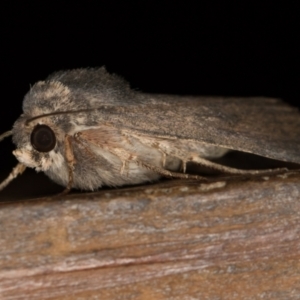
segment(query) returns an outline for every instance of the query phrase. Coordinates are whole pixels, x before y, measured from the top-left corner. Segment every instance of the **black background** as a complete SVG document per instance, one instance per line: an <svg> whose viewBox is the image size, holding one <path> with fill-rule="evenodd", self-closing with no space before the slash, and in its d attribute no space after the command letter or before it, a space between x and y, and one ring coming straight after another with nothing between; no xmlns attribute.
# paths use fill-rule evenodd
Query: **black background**
<svg viewBox="0 0 300 300"><path fill-rule="evenodd" d="M107 1L69 1L11 2L7 1L2 5L1 64L1 108L0 127L1 131L9 130L22 111L23 96L36 81L43 79L54 71L82 67L93 67L105 65L110 72L119 74L131 82L132 87L147 92L186 94L237 96L262 96L280 97L292 104L298 106L300 93L299 84L299 11L296 5L280 5L272 1L263 1L258 4L252 1L197 1L178 4L166 1L140 1L135 3ZM13 165L11 151L13 147L10 140L1 143L0 151L2 168Z"/></svg>

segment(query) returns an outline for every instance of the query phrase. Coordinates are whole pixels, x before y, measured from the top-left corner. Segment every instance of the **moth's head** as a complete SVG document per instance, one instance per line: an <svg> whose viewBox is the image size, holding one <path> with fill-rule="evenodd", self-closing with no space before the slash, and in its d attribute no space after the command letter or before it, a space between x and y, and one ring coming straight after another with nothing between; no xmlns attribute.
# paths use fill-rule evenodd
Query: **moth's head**
<svg viewBox="0 0 300 300"><path fill-rule="evenodd" d="M62 148L63 134L59 129L59 128L52 123L50 118L45 118L36 120L29 122L27 116L21 116L15 123L12 130L13 140L17 148L13 153L19 161L27 167L34 168L38 171L47 171L52 166L60 167L65 162L60 150Z"/></svg>
<svg viewBox="0 0 300 300"><path fill-rule="evenodd" d="M71 109L71 93L68 87L57 81L40 81L35 84L25 96L23 103L23 109L24 113L15 123L12 130L13 140L17 148L13 153L20 162L28 167L34 168L38 171L47 171L51 165L62 164L63 158L59 151L60 141L63 141L64 135L57 123L59 117L46 116L57 110L62 110L66 108Z"/></svg>

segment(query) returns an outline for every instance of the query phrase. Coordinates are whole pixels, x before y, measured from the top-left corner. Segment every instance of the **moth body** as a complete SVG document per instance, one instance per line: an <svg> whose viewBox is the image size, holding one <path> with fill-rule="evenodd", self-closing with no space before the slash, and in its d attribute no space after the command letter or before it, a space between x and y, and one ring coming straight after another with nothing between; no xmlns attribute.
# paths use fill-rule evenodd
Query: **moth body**
<svg viewBox="0 0 300 300"><path fill-rule="evenodd" d="M23 104L23 113L12 128L13 141L18 148L13 152L21 164L43 172L60 185L87 190L94 190L104 185L111 186L118 186L141 183L156 180L162 176L200 179L204 177L186 174L186 164L192 163L232 174L255 174L261 172L256 170L241 170L220 165L212 161L223 156L231 150L246 152L278 160L300 164L300 119L297 111L277 99L255 98L241 100L235 98L178 96L145 94L131 90L128 84L117 76L108 74L104 68L97 69L81 69L55 73L45 80L35 84L26 95Z"/></svg>

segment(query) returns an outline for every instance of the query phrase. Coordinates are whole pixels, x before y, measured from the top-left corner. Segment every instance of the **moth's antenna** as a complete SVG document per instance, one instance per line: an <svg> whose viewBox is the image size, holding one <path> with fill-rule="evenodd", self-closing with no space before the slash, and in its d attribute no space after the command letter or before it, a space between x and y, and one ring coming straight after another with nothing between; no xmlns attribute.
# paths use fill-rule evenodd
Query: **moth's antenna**
<svg viewBox="0 0 300 300"><path fill-rule="evenodd" d="M20 163L18 163L13 169L7 178L0 183L0 191L4 189L9 183L19 175L23 173L26 168L26 166ZM12 130L5 132L4 133L0 135L0 142L5 138L12 135Z"/></svg>
<svg viewBox="0 0 300 300"><path fill-rule="evenodd" d="M10 130L11 131L4 132L4 133L0 135L0 142L5 138L11 135L12 135L12 131Z"/></svg>
<svg viewBox="0 0 300 300"><path fill-rule="evenodd" d="M20 175L25 171L26 167L26 166L20 163L18 163L13 169L12 171L7 178L0 183L0 191L4 189L9 183L19 175Z"/></svg>
<svg viewBox="0 0 300 300"><path fill-rule="evenodd" d="M27 125L31 122L38 119L50 116L59 115L68 114L73 113L71 114L77 113L86 112L99 109L101 108L92 108L90 109L84 109L72 111L59 111L45 114L37 116L31 118L26 120L25 125Z"/></svg>

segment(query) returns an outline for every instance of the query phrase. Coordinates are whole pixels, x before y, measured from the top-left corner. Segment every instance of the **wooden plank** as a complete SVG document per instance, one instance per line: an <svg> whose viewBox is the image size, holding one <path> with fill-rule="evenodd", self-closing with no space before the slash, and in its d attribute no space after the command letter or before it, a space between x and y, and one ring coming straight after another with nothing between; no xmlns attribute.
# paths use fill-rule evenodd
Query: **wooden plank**
<svg viewBox="0 0 300 300"><path fill-rule="evenodd" d="M230 182L221 181L209 184L201 184L191 181L171 181L138 187L68 195L61 198L38 199L0 203L0 299L210 299L300 299L300 175L294 174L287 176L279 176L269 179L258 179Z"/></svg>

